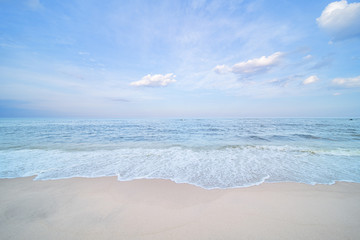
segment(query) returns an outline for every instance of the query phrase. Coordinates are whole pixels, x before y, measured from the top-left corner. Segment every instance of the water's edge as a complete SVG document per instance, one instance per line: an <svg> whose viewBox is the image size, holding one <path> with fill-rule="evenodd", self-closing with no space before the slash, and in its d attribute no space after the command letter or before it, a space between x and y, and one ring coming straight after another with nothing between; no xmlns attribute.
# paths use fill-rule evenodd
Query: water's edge
<svg viewBox="0 0 360 240"><path fill-rule="evenodd" d="M112 176L99 176L95 177L79 176L67 177L63 178L49 179L37 179L38 175L30 175L32 176L10 177L2 177L1 176L0 181L3 179L17 179L24 178L22 179L28 178L35 182L37 181L41 181L48 182L61 180L80 179L92 179L111 178L115 179L116 177L116 181L121 182L129 182L139 180L151 180L170 181L176 184L185 184L197 187L206 190L220 190L235 189L239 189L255 187L259 186L263 184L271 184L286 183L303 184L311 186L323 185L327 185L329 186L334 185L338 183L349 183L360 184L360 182L353 181L349 180L335 180L331 182L327 183L308 183L304 182L284 181L270 182L264 181L249 185L238 186L234 187L222 188L216 187L210 188L206 188L197 184L185 182L178 182L172 179L158 178L145 178L147 177L141 178L136 178L125 180L119 180L116 175Z"/></svg>
<svg viewBox="0 0 360 240"><path fill-rule="evenodd" d="M331 184L337 181L360 182L360 121L344 119L215 119L127 120L105 119L101 120L57 119L16 119L8 120L0 119L0 178L20 177L36 175L36 180L59 179L75 177L90 177L115 176L121 181L136 179L169 179L178 183L187 183L207 189L222 189L244 187L258 185L264 182L296 182L310 184Z"/></svg>

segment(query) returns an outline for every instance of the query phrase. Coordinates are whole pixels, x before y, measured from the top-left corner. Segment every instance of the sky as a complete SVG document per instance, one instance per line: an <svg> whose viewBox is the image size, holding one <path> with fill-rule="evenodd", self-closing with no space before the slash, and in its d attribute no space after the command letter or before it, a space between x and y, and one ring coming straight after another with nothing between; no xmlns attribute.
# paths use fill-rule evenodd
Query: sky
<svg viewBox="0 0 360 240"><path fill-rule="evenodd" d="M165 0L130 1L56 0L0 0L0 117L69 117L92 118L125 118L262 117L360 117L360 2L353 1L299 0Z"/></svg>

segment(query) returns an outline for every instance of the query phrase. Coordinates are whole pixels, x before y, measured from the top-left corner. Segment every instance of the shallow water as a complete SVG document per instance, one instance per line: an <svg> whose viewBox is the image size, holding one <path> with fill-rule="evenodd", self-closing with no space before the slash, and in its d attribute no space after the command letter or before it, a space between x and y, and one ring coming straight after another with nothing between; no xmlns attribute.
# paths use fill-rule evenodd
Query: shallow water
<svg viewBox="0 0 360 240"><path fill-rule="evenodd" d="M206 188L227 188L249 186L265 182L300 182L312 184L319 183L330 184L336 181L349 181L360 182L360 119L288 119L155 119L150 120L122 119L91 120L73 119L0 119L0 178L10 178L37 175L37 179L55 179L79 176L87 177L118 176L118 180L128 180L140 178L162 178L196 185Z"/></svg>

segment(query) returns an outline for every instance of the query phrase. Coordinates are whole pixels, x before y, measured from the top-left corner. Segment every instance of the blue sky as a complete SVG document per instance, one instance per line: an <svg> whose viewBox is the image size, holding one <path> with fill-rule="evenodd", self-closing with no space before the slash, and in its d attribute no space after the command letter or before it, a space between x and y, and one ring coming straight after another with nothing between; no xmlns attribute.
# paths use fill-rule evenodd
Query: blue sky
<svg viewBox="0 0 360 240"><path fill-rule="evenodd" d="M272 0L233 1L229 0L163 1L96 1L89 0L51 1L32 0L26 1L0 0L0 117L116 117L127 118L162 117L360 117L360 1L306 1Z"/></svg>

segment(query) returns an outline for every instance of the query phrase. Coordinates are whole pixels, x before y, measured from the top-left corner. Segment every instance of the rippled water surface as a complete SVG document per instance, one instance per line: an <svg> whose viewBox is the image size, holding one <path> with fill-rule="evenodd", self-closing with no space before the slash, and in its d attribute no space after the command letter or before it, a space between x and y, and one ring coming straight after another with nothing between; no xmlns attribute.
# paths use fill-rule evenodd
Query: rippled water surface
<svg viewBox="0 0 360 240"><path fill-rule="evenodd" d="M0 119L0 178L10 178L37 175L37 179L55 179L79 176L87 177L118 176L119 180L129 180L139 178L158 178L171 179L177 182L186 182L206 188L224 188L250 186L264 182L276 182L285 181L302 182L311 184L320 183L330 184L338 180L360 182L360 119L199 119L123 120L116 119L100 120L58 119Z"/></svg>

